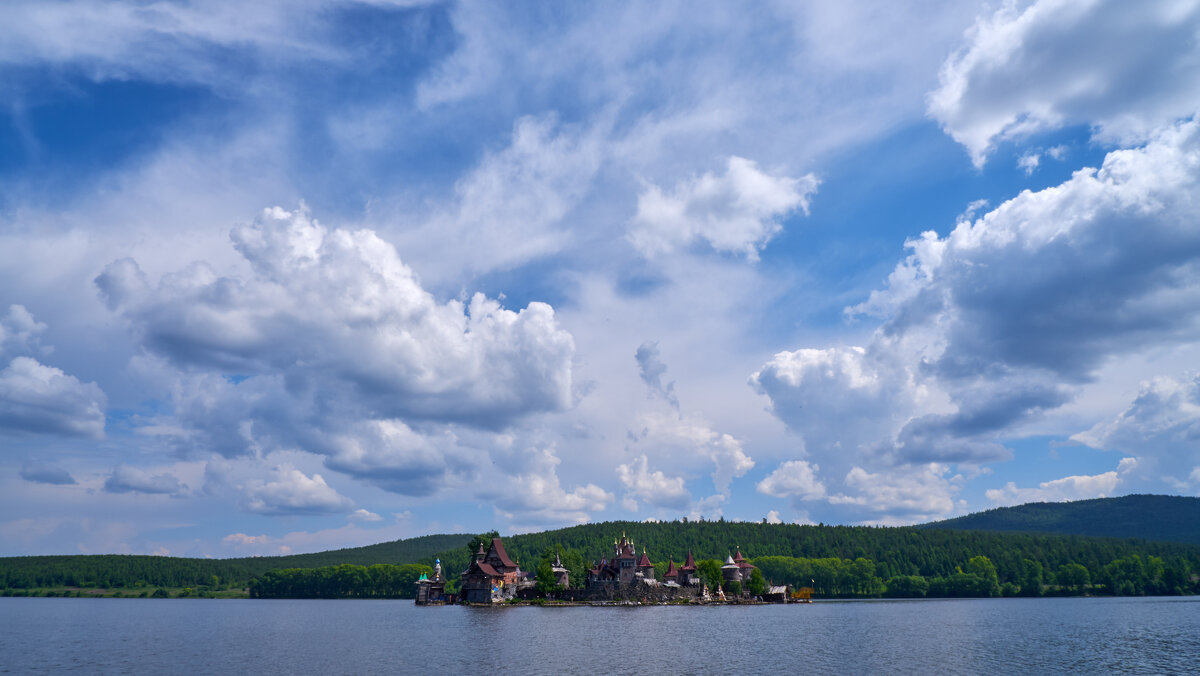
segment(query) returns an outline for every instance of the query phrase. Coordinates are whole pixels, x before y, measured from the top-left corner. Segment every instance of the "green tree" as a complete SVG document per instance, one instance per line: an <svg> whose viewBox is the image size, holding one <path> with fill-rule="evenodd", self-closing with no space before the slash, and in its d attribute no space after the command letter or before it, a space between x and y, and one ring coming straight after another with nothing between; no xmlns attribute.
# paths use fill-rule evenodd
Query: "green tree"
<svg viewBox="0 0 1200 676"><path fill-rule="evenodd" d="M473 560L481 545L485 552L488 550L494 538L499 538L500 536L497 530L477 535L470 540L465 546L468 552L468 561Z"/></svg>
<svg viewBox="0 0 1200 676"><path fill-rule="evenodd" d="M929 589L929 584L923 576L894 576L887 581L884 595L890 598L920 598L926 596Z"/></svg>
<svg viewBox="0 0 1200 676"><path fill-rule="evenodd" d="M971 558L967 564L967 574L976 576L981 581L977 590L979 596L999 596L1000 590L996 567L988 557L980 555Z"/></svg>
<svg viewBox="0 0 1200 676"><path fill-rule="evenodd" d="M1018 582L1020 588L1019 595L1029 597L1036 597L1042 595L1043 575L1043 567L1039 562L1026 558L1021 560Z"/></svg>
<svg viewBox="0 0 1200 676"><path fill-rule="evenodd" d="M559 588L551 565L548 561L544 560L539 563L536 574L536 588L540 596L546 596L552 593Z"/></svg>
<svg viewBox="0 0 1200 676"><path fill-rule="evenodd" d="M713 593L722 586L723 576L721 572L721 562L711 559L706 559L696 562L697 572L704 582Z"/></svg>
<svg viewBox="0 0 1200 676"><path fill-rule="evenodd" d="M746 586L751 595L760 596L766 593L768 585L760 570L754 568L751 572L750 578L747 582Z"/></svg>
<svg viewBox="0 0 1200 676"><path fill-rule="evenodd" d="M1061 588L1079 594L1084 593L1084 589L1090 582L1090 574L1086 567L1077 563L1070 563L1060 566L1056 574L1056 581Z"/></svg>

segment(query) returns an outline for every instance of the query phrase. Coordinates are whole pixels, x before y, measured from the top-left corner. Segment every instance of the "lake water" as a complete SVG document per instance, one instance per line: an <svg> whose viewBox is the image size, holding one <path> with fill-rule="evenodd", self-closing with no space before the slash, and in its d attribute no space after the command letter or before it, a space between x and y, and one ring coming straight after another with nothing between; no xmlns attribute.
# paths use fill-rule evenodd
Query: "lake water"
<svg viewBox="0 0 1200 676"><path fill-rule="evenodd" d="M193 600L30 598L0 598L0 673L279 674L372 674L379 673L474 674L483 665L523 674L604 674L907 673L913 674L1190 673L1200 672L1200 598L1026 599L819 602L784 606L499 608L419 607L408 601Z"/></svg>

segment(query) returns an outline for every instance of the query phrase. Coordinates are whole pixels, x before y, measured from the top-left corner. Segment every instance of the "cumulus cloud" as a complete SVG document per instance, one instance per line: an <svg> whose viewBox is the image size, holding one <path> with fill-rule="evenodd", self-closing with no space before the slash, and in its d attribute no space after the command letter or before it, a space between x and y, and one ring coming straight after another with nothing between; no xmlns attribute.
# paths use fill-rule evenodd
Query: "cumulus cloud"
<svg viewBox="0 0 1200 676"><path fill-rule="evenodd" d="M1091 125L1101 139L1130 143L1146 138L1151 131L1200 110L1200 45L1194 37L1200 28L1200 5L1159 0L1132 4L1118 0L1075 2L1069 0L1043 0L1023 6L1008 2L993 15L981 17L968 35L968 44L943 64L939 88L929 96L929 112L949 134L966 147L977 167L982 165L997 142L1069 125Z"/></svg>
<svg viewBox="0 0 1200 676"><path fill-rule="evenodd" d="M68 470L59 466L43 464L21 468L19 474L22 478L30 482L54 485L74 485L78 483Z"/></svg>
<svg viewBox="0 0 1200 676"><path fill-rule="evenodd" d="M99 438L104 437L106 396L96 383L84 383L56 368L44 365L29 357L16 357L0 373L0 430L40 434L55 434L65 436Z"/></svg>
<svg viewBox="0 0 1200 676"><path fill-rule="evenodd" d="M955 510L953 496L957 489L945 476L949 469L944 465L932 463L903 469L894 468L874 474L856 466L846 475L844 483L848 492L830 496L829 503L850 506L875 517L868 518L866 522L887 525L921 522L947 516Z"/></svg>
<svg viewBox="0 0 1200 676"><path fill-rule="evenodd" d="M454 435L445 431L439 434L419 434L399 420L372 420L363 422L345 431L329 435L316 450L323 449L328 454L325 461L327 467L396 493L417 496L430 495L441 486L446 473L463 468L470 462L461 458L462 452Z"/></svg>
<svg viewBox="0 0 1200 676"><path fill-rule="evenodd" d="M1200 193L1200 127L1190 120L1165 129L1144 147L1109 152L1101 168L1080 170L1063 184L1037 192L1025 191L975 220L962 219L946 238L930 232L907 244L913 253L892 272L886 287L847 311L852 317L871 313L885 320L864 347L782 352L751 378L751 384L770 398L773 412L803 437L808 454L829 470L857 461L858 466L990 462L1011 456L997 440L1072 400L1104 364L1121 355L1193 341L1200 318L1200 231L1195 228L1196 195ZM825 421L834 419L846 421L833 430Z"/></svg>
<svg viewBox="0 0 1200 676"><path fill-rule="evenodd" d="M727 494L732 481L744 475L755 466L754 460L745 452L742 442L731 435L714 430L706 421L696 416L678 417L667 415L645 414L639 420L641 430L632 440L634 446L653 450L656 458L661 458L680 468L693 469L701 466L701 461L711 462L712 471L711 476L715 489L722 494Z"/></svg>
<svg viewBox="0 0 1200 676"><path fill-rule="evenodd" d="M37 321L24 306L13 304L0 319L0 357L12 357L7 366L0 371L0 431L80 437L100 438L104 437L106 396L96 383L85 383L55 367L44 365L29 353L50 354L54 349L41 343L40 337L47 329L46 324Z"/></svg>
<svg viewBox="0 0 1200 676"><path fill-rule="evenodd" d="M1142 473L1150 473L1178 481L1200 462L1200 374L1180 378L1158 377L1142 383L1139 393L1127 408L1111 420L1101 422L1088 431L1074 435L1072 439L1096 448L1136 454Z"/></svg>
<svg viewBox="0 0 1200 676"><path fill-rule="evenodd" d="M659 507L674 509L683 509L691 503L691 495L685 487L683 478L678 476L669 476L658 470L650 471L648 457L643 454L629 463L617 465L617 474L629 497Z"/></svg>
<svg viewBox="0 0 1200 676"><path fill-rule="evenodd" d="M1040 154L1033 152L1026 152L1019 157L1017 163L1018 168L1022 169L1026 176L1030 176L1036 171L1040 164Z"/></svg>
<svg viewBox="0 0 1200 676"><path fill-rule="evenodd" d="M674 389L674 381L663 383L663 377L668 369L661 359L657 341L646 341L639 346L635 356L639 369L639 375L650 391L651 396L659 396L678 412L679 409L679 401Z"/></svg>
<svg viewBox="0 0 1200 676"><path fill-rule="evenodd" d="M862 449L890 435L906 420L925 397L924 391L916 385L912 374L905 368L875 351L855 346L821 349L803 349L778 353L750 378L750 384L756 391L770 398L772 413L801 435L805 450L815 457L830 458L841 471L846 471L854 455ZM829 425L830 420L841 421L836 425Z"/></svg>
<svg viewBox="0 0 1200 676"><path fill-rule="evenodd" d="M779 524L783 523L778 511L774 510L769 510L766 519L767 523L772 524Z"/></svg>
<svg viewBox="0 0 1200 676"><path fill-rule="evenodd" d="M757 490L761 493L776 497L791 497L800 500L812 500L826 497L826 488L817 476L818 466L799 460L783 462L775 471L758 483Z"/></svg>
<svg viewBox="0 0 1200 676"><path fill-rule="evenodd" d="M95 282L110 307L124 318L148 355L136 358L137 367L170 384L173 413L180 426L169 438L185 454L216 452L228 458L296 448L324 455L327 467L401 494L429 495L444 485L447 476L475 463L481 452L461 448L453 429L462 425L475 429L500 429L532 413L563 410L573 405L572 376L573 338L557 324L552 307L535 302L516 312L478 294L469 301L436 302L390 245L371 232L329 229L308 217L306 210L266 209L254 223L235 228L230 235L237 250L254 274L247 278L223 277L201 262L151 282L132 259L112 262Z"/></svg>
<svg viewBox="0 0 1200 676"><path fill-rule="evenodd" d="M253 480L247 483L243 489L245 499L243 505L246 510L256 513L274 515L337 513L347 511L352 505L352 501L338 493L335 489L328 485L320 474L314 474L310 477L294 467L283 465L276 469L274 481Z"/></svg>
<svg viewBox="0 0 1200 676"><path fill-rule="evenodd" d="M104 491L111 493L131 493L177 495L182 494L186 489L175 476L167 472L154 474L149 471L122 464L114 469L104 483Z"/></svg>
<svg viewBox="0 0 1200 676"><path fill-rule="evenodd" d="M1111 497L1121 482L1121 475L1133 468L1137 464L1126 462L1132 459L1125 458L1119 470L1095 475L1070 476L1040 483L1037 488L1018 488L1015 482L1009 482L1001 489L989 489L985 494L988 500L999 506L1005 506L1035 502L1057 502L1106 497Z"/></svg>
<svg viewBox="0 0 1200 676"><path fill-rule="evenodd" d="M23 305L12 304L5 315L0 316L0 354L10 354L29 353L40 349L45 350L40 344L39 336L47 330L47 325L36 320L33 316Z"/></svg>
<svg viewBox="0 0 1200 676"><path fill-rule="evenodd" d="M562 462L552 448L532 448L520 445L514 441L508 445L500 444L491 451L492 461L502 473L483 477L475 495L492 501L498 514L518 527L546 526L550 524L583 523L589 520L590 513L604 510L613 499L613 495L595 484L576 486L568 490L562 487L556 468Z"/></svg>
<svg viewBox="0 0 1200 676"><path fill-rule="evenodd" d="M670 194L652 184L638 197L638 207L628 237L633 246L645 256L653 256L689 246L701 240L718 252L738 254L752 260L782 228L779 220L798 209L808 213L809 200L820 182L811 174L795 179L784 176L773 176L758 169L755 162L731 155L724 175L707 174L679 183Z"/></svg>
<svg viewBox="0 0 1200 676"><path fill-rule="evenodd" d="M371 512L363 508L359 508L350 513L349 517L351 520L365 522L377 522L382 521L382 516L376 513Z"/></svg>
<svg viewBox="0 0 1200 676"><path fill-rule="evenodd" d="M454 300L439 305L421 286L393 248L370 231L330 230L310 219L304 209L292 212L276 208L265 210L253 224L237 227L230 233L236 248L256 274L250 280L218 276L204 263L163 277L156 288L146 284L134 261L117 261L95 280L109 302L126 318L147 348L178 364L244 374L288 373L308 379L319 378L353 391L382 413L423 418L458 419L489 425L530 411L566 409L571 403L571 359L574 347L570 335L558 327L551 307L537 302L516 313L477 293L467 304Z"/></svg>

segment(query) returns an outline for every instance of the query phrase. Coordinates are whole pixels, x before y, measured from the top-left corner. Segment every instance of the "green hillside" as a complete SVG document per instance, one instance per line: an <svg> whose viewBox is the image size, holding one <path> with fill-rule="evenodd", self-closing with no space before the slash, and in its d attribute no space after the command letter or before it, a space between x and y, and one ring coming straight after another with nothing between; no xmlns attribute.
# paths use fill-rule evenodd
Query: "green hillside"
<svg viewBox="0 0 1200 676"><path fill-rule="evenodd" d="M69 586L94 587L129 587L133 586L180 587L211 586L214 575L221 587L242 587L268 570L286 568L309 568L345 564L368 566L374 564L406 564L431 560L439 551L464 545L472 537L464 534L437 534L355 548L289 556L207 559L130 555L81 555L9 557L0 558L0 589Z"/></svg>
<svg viewBox="0 0 1200 676"><path fill-rule="evenodd" d="M613 540L624 533L634 540L640 552L644 546L652 562L664 569L669 558L679 564L691 548L696 559L724 559L738 548L755 563L805 570L821 567L839 569L861 558L870 565L871 577L885 581L895 577L915 576L930 580L952 580L974 557L986 557L996 570L998 583L1018 583L1034 565L1046 579L1065 566L1081 565L1092 579L1101 580L1127 574L1126 568L1169 562L1173 590L1194 571L1200 571L1200 545L1104 537L975 531L905 527L802 526L796 524L710 522L607 522L503 538L507 551L524 569L533 571L544 557L559 549L574 579L581 579L584 565L611 554ZM439 554L451 579L468 565L470 555L464 546ZM772 576L776 582L803 581L809 573Z"/></svg>
<svg viewBox="0 0 1200 676"><path fill-rule="evenodd" d="M1195 574L1200 568L1200 499L1164 496L1131 497L1007 508L916 527L866 527L702 521L596 523L503 538L509 554L531 573L557 551L577 582L582 582L586 565L611 554L614 540L626 534L663 570L669 559L681 564L690 549L697 560L720 561L739 548L773 581L799 584L815 579L820 593L831 596L1019 594L1066 593L1193 593L1200 591ZM463 534L428 536L356 548L302 555L213 560L121 555L0 558L0 589L15 590L72 587L194 587L212 591L243 588L271 570L327 568L313 575L347 589L337 594L360 598L369 592L349 590L370 582L372 595L406 593L395 577L415 575L415 565L402 570L331 570L330 565L429 564L439 557L452 586L469 561L468 543L475 537Z"/></svg>
<svg viewBox="0 0 1200 676"><path fill-rule="evenodd" d="M1047 533L1130 538L1200 544L1200 498L1162 495L1132 495L1121 497L1051 503L1033 503L990 510L953 519L924 524L917 528Z"/></svg>

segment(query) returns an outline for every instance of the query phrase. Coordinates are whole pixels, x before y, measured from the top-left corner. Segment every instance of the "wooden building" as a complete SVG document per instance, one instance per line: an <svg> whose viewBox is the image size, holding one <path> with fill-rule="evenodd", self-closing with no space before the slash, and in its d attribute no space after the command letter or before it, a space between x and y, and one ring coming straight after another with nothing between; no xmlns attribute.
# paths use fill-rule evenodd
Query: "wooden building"
<svg viewBox="0 0 1200 676"><path fill-rule="evenodd" d="M428 578L424 573L416 582L416 605L438 605L448 603L453 603L453 598L445 593L446 582L443 576L441 562L436 559L433 578Z"/></svg>
<svg viewBox="0 0 1200 676"><path fill-rule="evenodd" d="M490 603L514 596L520 583L526 577L515 562L508 556L500 538L493 538L490 548L485 553L482 542L474 559L469 566L461 575L460 599L468 603Z"/></svg>

